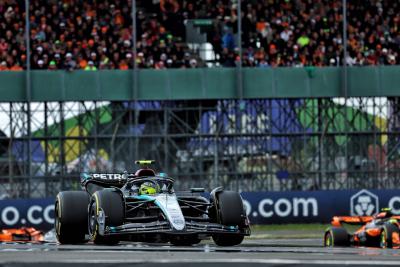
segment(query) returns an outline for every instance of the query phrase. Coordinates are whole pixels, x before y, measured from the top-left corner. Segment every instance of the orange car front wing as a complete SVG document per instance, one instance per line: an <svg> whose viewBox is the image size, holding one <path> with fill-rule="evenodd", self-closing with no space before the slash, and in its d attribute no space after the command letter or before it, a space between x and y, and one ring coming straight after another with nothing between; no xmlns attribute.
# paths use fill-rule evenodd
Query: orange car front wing
<svg viewBox="0 0 400 267"><path fill-rule="evenodd" d="M39 241L44 241L44 235L42 231L37 230L34 228L28 228L22 227L24 228L14 229L5 229L0 231L0 242L5 242L26 241L36 241L41 242Z"/></svg>

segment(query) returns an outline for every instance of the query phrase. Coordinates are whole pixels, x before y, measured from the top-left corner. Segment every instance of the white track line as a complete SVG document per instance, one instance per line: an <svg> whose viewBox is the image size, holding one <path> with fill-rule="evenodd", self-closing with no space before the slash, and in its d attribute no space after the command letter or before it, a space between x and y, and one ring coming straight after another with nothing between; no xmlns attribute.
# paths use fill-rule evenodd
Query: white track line
<svg viewBox="0 0 400 267"><path fill-rule="evenodd" d="M260 264L281 264L285 265L289 264L300 265L355 265L378 266L399 266L399 261L392 261L382 260L378 261L342 260L302 260L280 259L232 259L228 258L226 259L181 259L175 259L167 260L169 259L151 260L141 260L129 259L111 260L107 259L95 260L90 259L84 260L78 260L70 259L72 260L40 261L29 261L32 263L36 263L40 262L47 263L62 263L66 264L71 263L78 263L82 264L87 263L91 264L108 263L112 264L131 263L135 264L150 263L158 264L169 263L179 264L180 263L237 263ZM17 261L16 261L14 262L6 262L9 263L22 263Z"/></svg>

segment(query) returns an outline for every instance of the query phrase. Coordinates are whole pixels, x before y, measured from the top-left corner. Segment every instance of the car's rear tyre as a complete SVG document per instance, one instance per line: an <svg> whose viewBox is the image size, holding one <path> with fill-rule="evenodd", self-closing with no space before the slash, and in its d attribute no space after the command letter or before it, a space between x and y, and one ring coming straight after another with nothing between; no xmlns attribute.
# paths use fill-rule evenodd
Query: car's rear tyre
<svg viewBox="0 0 400 267"><path fill-rule="evenodd" d="M244 213L243 202L241 197L239 193L232 191L223 191L218 193L216 201L216 211L218 223L219 223L225 226L234 226L240 228L243 226L244 218ZM232 246L240 244L243 241L244 237L243 235L233 234L213 234L212 237L216 245L221 246Z"/></svg>
<svg viewBox="0 0 400 267"><path fill-rule="evenodd" d="M84 243L88 241L85 240L85 236L88 232L87 230L88 218L87 211L89 203L89 196L87 192L81 191L65 191L59 193L56 198L55 205L55 227L56 237L59 243L64 244L71 244Z"/></svg>
<svg viewBox="0 0 400 267"><path fill-rule="evenodd" d="M169 239L170 243L175 246L191 246L199 243L202 241L196 236L174 236Z"/></svg>
<svg viewBox="0 0 400 267"><path fill-rule="evenodd" d="M341 227L331 227L325 232L324 239L324 246L327 247L345 246L349 246L350 244L350 239L347 230Z"/></svg>
<svg viewBox="0 0 400 267"><path fill-rule="evenodd" d="M382 232L381 233L379 246L382 248L393 248L394 244L394 240L393 236L396 235L397 235L397 240L399 237L399 228L392 224L386 224L383 228Z"/></svg>
<svg viewBox="0 0 400 267"><path fill-rule="evenodd" d="M104 245L115 245L119 243L119 238L112 236L103 236L99 234L99 228L98 219L101 210L104 214L105 218L105 226L113 227L122 225L124 217L124 204L121 195L117 192L110 190L99 190L93 194L90 202L89 213L89 232L91 239L95 244Z"/></svg>

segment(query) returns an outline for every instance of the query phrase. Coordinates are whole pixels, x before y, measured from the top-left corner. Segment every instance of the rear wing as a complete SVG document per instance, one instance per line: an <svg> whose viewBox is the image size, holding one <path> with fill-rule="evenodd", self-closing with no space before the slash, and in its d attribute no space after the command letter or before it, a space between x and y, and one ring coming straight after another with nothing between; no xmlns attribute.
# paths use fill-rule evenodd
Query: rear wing
<svg viewBox="0 0 400 267"><path fill-rule="evenodd" d="M334 216L331 223L333 227L334 226L340 227L343 223L344 223L352 225L362 225L366 223L370 222L373 220L373 216Z"/></svg>

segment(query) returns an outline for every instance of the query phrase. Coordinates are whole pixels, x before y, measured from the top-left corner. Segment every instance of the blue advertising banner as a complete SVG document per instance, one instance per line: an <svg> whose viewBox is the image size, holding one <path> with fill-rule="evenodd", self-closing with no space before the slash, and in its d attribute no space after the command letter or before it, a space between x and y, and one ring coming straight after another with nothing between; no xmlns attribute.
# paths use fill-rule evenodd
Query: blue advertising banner
<svg viewBox="0 0 400 267"><path fill-rule="evenodd" d="M371 215L377 213L381 208L386 207L391 208L394 214L400 214L400 190L333 190L331 191L305 191L283 192L245 192L241 193L247 213L252 224L273 224L296 223L312 223L317 222L328 223L334 215ZM40 229L47 230L52 228L54 223L54 198L46 199L14 200L0 200L0 228L15 228L23 226L32 226Z"/></svg>
<svg viewBox="0 0 400 267"><path fill-rule="evenodd" d="M29 227L34 227L38 229L44 230L48 230L53 228L54 220L54 198L47 198L45 199L27 199L5 200L0 200L0 228L16 228L24 226Z"/></svg>
<svg viewBox="0 0 400 267"><path fill-rule="evenodd" d="M400 214L400 190L367 190L343 190L321 191L267 192L262 192L242 193L247 213L252 224L261 224L302 223L311 223L315 222L328 223L336 215L372 215L378 212L381 208L386 207L391 208L394 214Z"/></svg>

